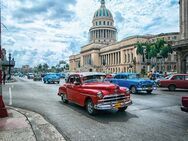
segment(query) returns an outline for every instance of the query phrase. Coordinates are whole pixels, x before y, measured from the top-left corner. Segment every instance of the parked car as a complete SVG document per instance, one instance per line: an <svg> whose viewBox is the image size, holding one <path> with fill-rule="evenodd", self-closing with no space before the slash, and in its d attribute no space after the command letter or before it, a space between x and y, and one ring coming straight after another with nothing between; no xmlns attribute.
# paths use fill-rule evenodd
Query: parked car
<svg viewBox="0 0 188 141"><path fill-rule="evenodd" d="M46 83L58 83L59 85L60 81L60 77L55 74L51 73L52 74L46 74L43 78L43 82Z"/></svg>
<svg viewBox="0 0 188 141"><path fill-rule="evenodd" d="M132 104L132 102L130 98L130 94L128 88L123 88L111 83L107 82L104 81L105 75L104 73L86 72L85 73L81 73L73 74L69 75L67 82L59 88L58 95L62 97L61 98L64 103L68 103L70 101L75 103L83 107L86 107L87 112L92 115L94 115L95 114L97 110L101 110L116 109L120 111L124 111L126 110L128 106Z"/></svg>
<svg viewBox="0 0 188 141"><path fill-rule="evenodd" d="M42 79L41 75L37 74L34 74L33 82L34 81L42 81Z"/></svg>
<svg viewBox="0 0 188 141"><path fill-rule="evenodd" d="M33 79L34 78L34 74L32 73L28 73L27 76L28 79Z"/></svg>
<svg viewBox="0 0 188 141"><path fill-rule="evenodd" d="M172 76L165 80L160 80L159 86L161 87L165 87L169 89L171 91L175 91L176 89L177 88L188 89L188 74L173 74Z"/></svg>
<svg viewBox="0 0 188 141"><path fill-rule="evenodd" d="M65 78L65 74L63 73L56 73L56 75L57 75L61 78Z"/></svg>
<svg viewBox="0 0 188 141"><path fill-rule="evenodd" d="M188 112L188 96L183 96L182 99L182 103L181 110L185 112Z"/></svg>
<svg viewBox="0 0 188 141"><path fill-rule="evenodd" d="M122 87L126 87L130 89L131 93L135 94L135 93L143 91L146 91L148 93L152 93L153 90L156 89L156 86L154 81L152 80L143 79L139 77L139 74L135 73L119 73L115 75L114 78L110 79L107 79L107 81L111 81L110 82L118 85Z"/></svg>

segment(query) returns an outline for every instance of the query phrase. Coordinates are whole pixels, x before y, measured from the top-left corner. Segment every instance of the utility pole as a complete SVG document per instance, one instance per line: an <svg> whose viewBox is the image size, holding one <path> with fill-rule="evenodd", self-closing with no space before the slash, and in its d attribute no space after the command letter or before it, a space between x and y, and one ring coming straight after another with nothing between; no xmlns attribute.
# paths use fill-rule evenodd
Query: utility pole
<svg viewBox="0 0 188 141"><path fill-rule="evenodd" d="M5 107L3 100L2 91L2 60L3 62L2 58L3 60L2 55L1 40L1 31L0 32L0 118L7 117L8 117L8 113L6 108ZM1 14L1 10L2 4L0 1L0 7L1 5L0 10L0 16ZM1 21L1 17L0 20L0 29L1 29L1 25L2 25Z"/></svg>

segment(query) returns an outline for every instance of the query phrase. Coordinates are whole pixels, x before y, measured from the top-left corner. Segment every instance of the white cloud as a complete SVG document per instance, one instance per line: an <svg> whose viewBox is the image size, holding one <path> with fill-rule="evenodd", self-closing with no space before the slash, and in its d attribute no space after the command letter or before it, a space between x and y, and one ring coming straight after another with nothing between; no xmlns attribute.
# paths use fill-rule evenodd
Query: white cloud
<svg viewBox="0 0 188 141"><path fill-rule="evenodd" d="M80 52L80 47L88 43L88 35L89 29L92 25L92 21L94 13L100 6L100 2L97 0L55 0L51 1L35 0L32 1L28 0L3 0L2 19L3 24L6 25L7 29L3 28L2 33L2 44L4 48L6 48L8 53L10 52L15 55L16 65L19 67L26 64L33 66L37 65L39 63L48 63L51 65L55 65L58 61L63 59L68 60L68 56ZM118 32L118 39L120 40L129 36L140 34L155 34L169 32L179 31L179 9L178 0L114 0L106 2L106 7L112 12ZM46 53L53 53L46 58Z"/></svg>

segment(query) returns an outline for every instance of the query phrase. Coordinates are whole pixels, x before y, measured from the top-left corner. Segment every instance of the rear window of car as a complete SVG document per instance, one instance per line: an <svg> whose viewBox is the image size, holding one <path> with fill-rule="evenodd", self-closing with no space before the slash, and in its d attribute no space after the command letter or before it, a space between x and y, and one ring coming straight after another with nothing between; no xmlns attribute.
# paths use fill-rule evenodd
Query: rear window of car
<svg viewBox="0 0 188 141"><path fill-rule="evenodd" d="M174 77L174 80L185 80L185 76L181 75L178 75Z"/></svg>

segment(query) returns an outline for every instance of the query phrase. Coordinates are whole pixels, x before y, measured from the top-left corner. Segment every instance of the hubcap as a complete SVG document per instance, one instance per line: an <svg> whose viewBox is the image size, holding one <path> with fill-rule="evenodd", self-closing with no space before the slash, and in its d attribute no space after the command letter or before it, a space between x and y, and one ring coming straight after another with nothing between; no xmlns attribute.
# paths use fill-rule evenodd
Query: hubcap
<svg viewBox="0 0 188 141"><path fill-rule="evenodd" d="M92 102L88 102L87 108L89 113L92 113L93 111L93 106Z"/></svg>
<svg viewBox="0 0 188 141"><path fill-rule="evenodd" d="M132 93L135 93L136 91L135 87L132 87L131 90Z"/></svg>
<svg viewBox="0 0 188 141"><path fill-rule="evenodd" d="M63 101L67 100L66 99L66 95L64 93L63 95Z"/></svg>

